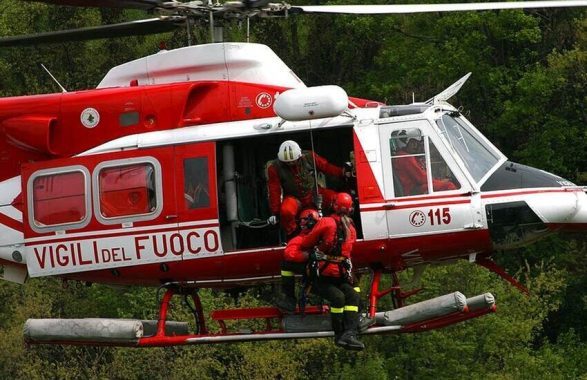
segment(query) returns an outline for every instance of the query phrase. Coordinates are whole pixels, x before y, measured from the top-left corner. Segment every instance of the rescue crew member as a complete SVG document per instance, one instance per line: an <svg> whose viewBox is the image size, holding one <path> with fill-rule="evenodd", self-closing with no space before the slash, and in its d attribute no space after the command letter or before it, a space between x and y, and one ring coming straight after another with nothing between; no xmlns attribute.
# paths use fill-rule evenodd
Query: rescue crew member
<svg viewBox="0 0 587 380"><path fill-rule="evenodd" d="M337 192L318 186L318 195L317 197L314 169L314 161L317 170L329 176L344 179L346 170L331 164L325 159L311 151L303 151L295 141L287 140L282 143L278 152L278 158L269 162L267 166L269 205L272 216L267 220L271 224L277 224L280 220L281 226L289 237L295 234L297 229L296 218L301 210L305 208L315 208L321 211L322 201L325 209L330 208Z"/></svg>
<svg viewBox="0 0 587 380"><path fill-rule="evenodd" d="M335 336L335 344L349 350L364 350L364 345L357 337L359 325L359 306L360 298L359 294L352 284L351 268L351 251L356 238L356 231L351 218L349 216L353 210L353 199L348 193L338 193L333 204L334 214L319 221L311 232L302 237L301 250L307 250L315 248L314 254L318 262L318 270L317 277L313 283L313 292L330 302L330 311L332 326Z"/></svg>
<svg viewBox="0 0 587 380"><path fill-rule="evenodd" d="M394 175L397 175L400 183L403 189L403 196L423 194L428 193L427 173L425 167L425 163L421 162L415 154L424 154L424 150L423 137L419 135L417 136L408 136L405 141L406 146L396 152L396 155L401 157L394 157L393 163L394 167ZM435 179L433 181L433 187L434 191L456 190L456 186L448 179ZM405 131L402 131L405 135Z"/></svg>
<svg viewBox="0 0 587 380"><path fill-rule="evenodd" d="M307 235L321 218L317 210L311 209L301 211L299 220L300 234L289 241L284 251L283 258L281 262L281 293L276 302L276 306L281 310L287 312L294 312L296 308L297 300L295 293L295 274L304 275L309 255L309 251L303 251L300 246L303 236Z"/></svg>
<svg viewBox="0 0 587 380"><path fill-rule="evenodd" d="M201 183L190 183L185 186L186 189L184 193L185 207L187 209L201 208L209 206L210 203L208 191Z"/></svg>

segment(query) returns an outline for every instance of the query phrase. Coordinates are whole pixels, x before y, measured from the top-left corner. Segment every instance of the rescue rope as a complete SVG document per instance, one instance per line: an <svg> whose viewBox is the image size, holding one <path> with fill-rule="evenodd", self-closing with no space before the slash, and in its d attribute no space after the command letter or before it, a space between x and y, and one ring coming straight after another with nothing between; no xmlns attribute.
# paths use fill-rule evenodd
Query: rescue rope
<svg viewBox="0 0 587 380"><path fill-rule="evenodd" d="M310 131L311 146L313 166L314 172L314 179L315 183L314 184L315 190L316 204L318 213L322 216L322 201L320 198L320 196L318 188L318 173L316 164L314 140L313 136L312 123L313 122L309 121Z"/></svg>
<svg viewBox="0 0 587 380"><path fill-rule="evenodd" d="M239 225L241 225L249 228L258 229L265 228L269 226L270 225L267 221L262 219L255 218L249 221L241 221L239 218Z"/></svg>

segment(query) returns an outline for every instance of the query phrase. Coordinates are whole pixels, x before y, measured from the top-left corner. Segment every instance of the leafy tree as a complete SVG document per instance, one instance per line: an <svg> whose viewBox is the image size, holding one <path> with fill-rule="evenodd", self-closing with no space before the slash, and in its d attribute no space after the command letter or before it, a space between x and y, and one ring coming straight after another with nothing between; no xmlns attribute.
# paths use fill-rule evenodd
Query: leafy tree
<svg viewBox="0 0 587 380"><path fill-rule="evenodd" d="M467 263L432 268L424 275L425 290L409 301L415 302L458 290L470 295L491 291L497 299L497 313L439 330L417 334L365 337L367 351L357 354L338 349L327 339L146 349L97 347L23 346L22 327L27 318L61 318L98 317L156 319L156 289L110 287L69 282L64 284L56 279L33 279L23 286L0 282L0 353L0 373L3 378L181 379L190 378L330 378L415 379L438 378L580 378L586 376L585 278L584 242L553 238L527 248L497 255L497 260L523 281L532 293L528 298L489 272ZM587 43L585 10L549 10L358 17L348 16L292 17L286 20L253 20L253 41L268 43L308 85L338 83L353 95L395 103L424 101L470 70L474 74L453 103L462 105L474 123L512 159L561 174L579 183L586 183L587 160L585 47ZM44 63L67 89L92 88L110 67L156 51L161 37L167 40L169 49L185 43L185 28L163 36L125 38L0 50L0 96L7 96L59 91L37 64ZM59 7L15 0L0 0L0 35L14 35L143 18L142 12ZM206 310L267 305L267 288L246 291L238 300L222 293L202 290L201 295ZM193 322L189 311L174 299L169 318ZM244 41L243 25L231 24L225 35ZM205 22L192 35L199 44L208 40ZM379 308L389 309L392 302L384 298Z"/></svg>

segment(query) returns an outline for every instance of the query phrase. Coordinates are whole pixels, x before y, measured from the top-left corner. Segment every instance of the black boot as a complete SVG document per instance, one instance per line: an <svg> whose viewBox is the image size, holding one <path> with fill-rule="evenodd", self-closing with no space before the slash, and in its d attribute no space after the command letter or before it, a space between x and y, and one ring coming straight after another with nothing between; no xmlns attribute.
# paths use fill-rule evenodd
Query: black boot
<svg viewBox="0 0 587 380"><path fill-rule="evenodd" d="M291 313L295 312L297 303L295 295L295 277L291 276L281 276L281 294L277 298L275 302L275 306L281 310L282 312Z"/></svg>
<svg viewBox="0 0 587 380"><path fill-rule="evenodd" d="M340 338L344 332L343 315L342 313L331 313L331 320L332 328L334 332L334 338L335 344L344 347L344 345L340 344L339 343Z"/></svg>
<svg viewBox="0 0 587 380"><path fill-rule="evenodd" d="M358 340L357 336L359 321L359 316L358 312L352 311L344 311L344 326L345 330L336 343L339 346L343 347L348 350L360 351L365 348L364 344Z"/></svg>

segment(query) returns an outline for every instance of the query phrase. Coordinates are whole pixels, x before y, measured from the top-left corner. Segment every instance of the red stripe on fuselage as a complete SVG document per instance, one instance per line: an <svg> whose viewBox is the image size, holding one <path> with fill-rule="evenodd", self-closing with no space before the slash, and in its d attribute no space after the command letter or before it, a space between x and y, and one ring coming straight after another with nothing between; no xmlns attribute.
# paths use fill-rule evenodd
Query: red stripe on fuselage
<svg viewBox="0 0 587 380"><path fill-rule="evenodd" d="M357 174L357 188L360 202L364 204L367 203L379 203L384 201L382 192L376 179L369 161L358 137L354 131L353 133L353 141L355 149L355 162Z"/></svg>
<svg viewBox="0 0 587 380"><path fill-rule="evenodd" d="M463 197L468 197L472 194L468 193L462 193L460 194L437 195L427 196L414 197L406 198L407 197L402 198L386 199L385 202L406 202L426 200L437 199L443 199Z"/></svg>
<svg viewBox="0 0 587 380"><path fill-rule="evenodd" d="M470 194L455 194L457 195L435 196L412 198L405 198L386 200L388 203L382 206L372 207L372 208L367 205L360 210L366 212L388 210L393 210L410 208L423 207L437 206L469 203L470 199L455 201L450 200L443 202L442 201L422 203L417 203L405 205L397 205L396 203L404 202L421 201L437 199L446 199L467 196ZM529 190L510 191L499 193L491 193L481 194L481 198L485 199L490 198L508 197L512 196L523 195L547 193L557 193L580 192L584 191L581 189L572 189L559 188L555 189Z"/></svg>
<svg viewBox="0 0 587 380"><path fill-rule="evenodd" d="M178 227L157 228L146 230L136 230L130 229L127 231L122 231L109 234L91 235L87 235L76 237L60 235L58 239L50 239L39 241L25 242L25 246L29 246L45 244L49 244L63 242L68 242L72 240L78 241L94 239L99 239L122 236L126 235L147 234L174 231L179 231L197 228L218 227L219 223L212 223L208 224L194 225Z"/></svg>
<svg viewBox="0 0 587 380"><path fill-rule="evenodd" d="M23 223L20 221L14 219L5 215L5 214L0 213L0 224L20 232L23 232Z"/></svg>
<svg viewBox="0 0 587 380"><path fill-rule="evenodd" d="M580 192L584 191L581 189L577 189L560 188L556 189L552 189L532 190L522 190L516 191L514 190L503 193L491 193L481 194L481 198L489 198L504 197L520 195L524 195L546 193L557 193Z"/></svg>
<svg viewBox="0 0 587 380"><path fill-rule="evenodd" d="M413 204L403 205L399 205L392 203L387 204L383 206L381 206L370 208L362 209L360 210L366 212L379 211L384 211L382 210L390 211L402 209L417 208L423 207L440 206L444 205L465 204L470 203L469 199L465 200L451 201L439 202L417 203Z"/></svg>
<svg viewBox="0 0 587 380"><path fill-rule="evenodd" d="M235 251L222 255L185 260L170 261L165 263L164 272L160 263L152 263L141 265L116 268L115 273L111 269L67 274L62 277L85 281L132 285L157 285L164 281L205 281L193 285L200 287L233 287L241 283L259 284L268 282L279 277L279 267L282 256L282 249L270 248L261 248L257 251ZM418 263L439 262L468 256L472 251L480 255L490 253L492 245L488 230L484 229L418 236L374 240L357 242L353 250L353 261L355 269L362 269L374 266L382 266L397 272Z"/></svg>

